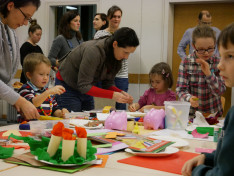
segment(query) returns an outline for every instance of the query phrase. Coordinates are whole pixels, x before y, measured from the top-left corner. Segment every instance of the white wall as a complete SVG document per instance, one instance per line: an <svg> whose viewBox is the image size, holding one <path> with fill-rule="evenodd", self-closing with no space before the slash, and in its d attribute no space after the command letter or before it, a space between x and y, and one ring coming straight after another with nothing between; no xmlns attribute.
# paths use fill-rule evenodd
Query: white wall
<svg viewBox="0 0 234 176"><path fill-rule="evenodd" d="M41 6L32 18L37 18L37 19L43 30L42 38L39 44L47 56L54 36L53 34L54 30L54 19L52 6L63 5L86 4L97 4L97 11L106 13L109 8L113 5L119 5L123 11L123 14L121 23L121 27L125 26L133 28L136 32L140 40L140 45L135 52L129 58L129 73L147 74L152 66L156 63L163 61L167 62L171 65L172 61L172 49L173 35L173 3L197 2L201 2L201 0L127 0L54 0L41 0ZM134 98L137 102L139 97L150 86L146 85L130 84L129 88L129 92ZM20 43L21 45L27 38L27 31L28 27L22 27L17 29ZM221 0L212 0L216 2Z"/></svg>

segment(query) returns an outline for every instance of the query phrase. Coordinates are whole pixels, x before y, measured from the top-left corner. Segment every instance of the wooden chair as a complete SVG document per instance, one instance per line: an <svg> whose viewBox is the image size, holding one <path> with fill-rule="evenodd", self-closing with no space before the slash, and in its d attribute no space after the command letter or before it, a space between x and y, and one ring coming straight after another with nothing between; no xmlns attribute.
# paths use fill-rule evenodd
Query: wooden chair
<svg viewBox="0 0 234 176"><path fill-rule="evenodd" d="M225 102L225 97L221 96L221 101L223 110L224 112Z"/></svg>

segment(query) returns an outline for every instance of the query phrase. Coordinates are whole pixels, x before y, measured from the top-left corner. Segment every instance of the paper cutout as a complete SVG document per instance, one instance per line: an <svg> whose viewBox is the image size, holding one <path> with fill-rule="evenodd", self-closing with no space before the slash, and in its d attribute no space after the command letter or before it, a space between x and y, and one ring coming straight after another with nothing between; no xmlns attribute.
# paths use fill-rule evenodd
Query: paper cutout
<svg viewBox="0 0 234 176"><path fill-rule="evenodd" d="M5 132L1 135L4 137L9 136L11 133L17 136L22 136L20 132L17 130L9 130Z"/></svg>
<svg viewBox="0 0 234 176"><path fill-rule="evenodd" d="M211 153L217 149L213 149L201 148L195 148L195 152L200 153Z"/></svg>
<svg viewBox="0 0 234 176"><path fill-rule="evenodd" d="M192 134L194 138L208 138L209 133L202 134L198 133L196 129L192 131Z"/></svg>
<svg viewBox="0 0 234 176"><path fill-rule="evenodd" d="M180 151L176 153L166 157L162 157L154 158L156 157L150 158L152 157L144 157L134 156L127 158L119 160L118 161L118 162L146 168L168 172L178 174L182 175L181 174L181 170L185 162L200 154L187 152L181 151Z"/></svg>
<svg viewBox="0 0 234 176"><path fill-rule="evenodd" d="M109 155L96 155L98 159L102 159L102 164L98 165L94 165L91 167L95 167L104 168L106 164L109 157Z"/></svg>

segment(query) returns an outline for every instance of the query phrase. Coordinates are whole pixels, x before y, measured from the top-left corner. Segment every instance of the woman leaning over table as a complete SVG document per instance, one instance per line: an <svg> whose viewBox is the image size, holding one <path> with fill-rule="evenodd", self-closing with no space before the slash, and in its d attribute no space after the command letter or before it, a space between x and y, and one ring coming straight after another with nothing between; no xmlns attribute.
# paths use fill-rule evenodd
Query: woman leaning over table
<svg viewBox="0 0 234 176"><path fill-rule="evenodd" d="M4 100L10 104L15 106L16 109L24 115L26 119L35 119L39 117L37 110L32 103L31 103L14 91L11 86L11 82L18 68L19 63L20 59L19 46L18 40L16 36L15 29L23 25L27 25L33 15L40 5L40 0L0 0L0 60L0 99Z"/></svg>
<svg viewBox="0 0 234 176"><path fill-rule="evenodd" d="M101 39L88 41L83 43L70 52L64 59L60 65L59 70L56 75L57 77L55 81L56 85L61 85L65 87L66 91L65 93L58 97L58 104L67 109L71 111L79 112L85 110L92 110L94 107L93 96L96 97L107 98L112 99L120 103L132 103L133 99L129 94L122 90L121 90L114 86L114 79L121 67L121 61L127 59L128 59L129 55L134 52L136 48L139 44L139 41L135 32L135 31L129 28L125 27L118 30L111 36L106 37ZM96 83L102 81L102 88L95 87Z"/></svg>

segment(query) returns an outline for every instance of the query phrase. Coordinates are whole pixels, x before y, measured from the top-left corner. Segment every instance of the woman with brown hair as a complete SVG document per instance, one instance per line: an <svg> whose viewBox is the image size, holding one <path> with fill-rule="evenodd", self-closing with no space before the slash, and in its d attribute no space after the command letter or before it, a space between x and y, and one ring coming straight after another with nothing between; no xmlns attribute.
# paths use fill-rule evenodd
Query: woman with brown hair
<svg viewBox="0 0 234 176"><path fill-rule="evenodd" d="M40 5L40 0L0 0L0 60L0 99L4 100L10 104L15 106L18 112L24 115L26 119L35 119L39 117L37 110L33 104L22 97L11 88L11 82L18 68L19 60L20 62L19 44L16 36L15 29L23 25L27 25L32 19L31 18Z"/></svg>
<svg viewBox="0 0 234 176"><path fill-rule="evenodd" d="M40 41L42 33L42 29L38 23L37 25L37 20L35 19L30 22L31 24L28 30L28 33L29 37L27 41L21 46L20 51L21 64L23 68L23 66L24 59L28 54L33 53L42 53L43 55L43 52L39 45L36 44ZM27 80L23 72L24 68L23 69L21 75L20 82L24 84L28 81Z"/></svg>
<svg viewBox="0 0 234 176"><path fill-rule="evenodd" d="M74 48L79 45L83 42L82 36L79 30L80 26L80 16L77 11L69 11L65 13L61 19L59 27L59 34L54 40L49 53L48 58L49 58L51 62L56 71L59 65L58 60L59 60L70 51Z"/></svg>

